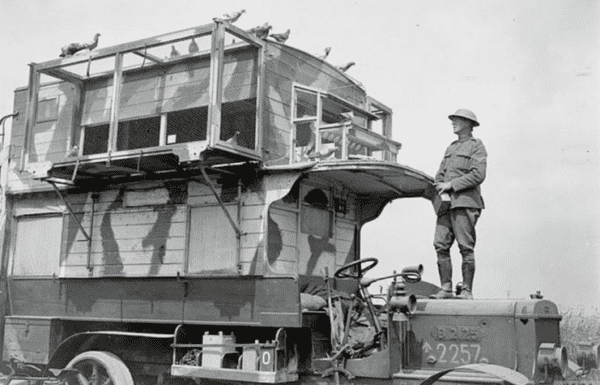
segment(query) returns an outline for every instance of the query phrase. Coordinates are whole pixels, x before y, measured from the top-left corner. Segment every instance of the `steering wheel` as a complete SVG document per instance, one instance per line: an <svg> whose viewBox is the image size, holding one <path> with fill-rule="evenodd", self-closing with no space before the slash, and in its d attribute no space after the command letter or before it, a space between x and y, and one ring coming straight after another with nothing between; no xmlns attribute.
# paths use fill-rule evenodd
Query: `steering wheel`
<svg viewBox="0 0 600 385"><path fill-rule="evenodd" d="M359 279L363 277L365 273L373 268L378 264L378 260L375 258L366 258L364 259L360 259L347 264L341 267L335 272L334 277L337 278L352 278ZM350 274L344 272L348 270L356 266L360 266L359 273L355 274ZM365 267L361 266L365 264L369 264Z"/></svg>

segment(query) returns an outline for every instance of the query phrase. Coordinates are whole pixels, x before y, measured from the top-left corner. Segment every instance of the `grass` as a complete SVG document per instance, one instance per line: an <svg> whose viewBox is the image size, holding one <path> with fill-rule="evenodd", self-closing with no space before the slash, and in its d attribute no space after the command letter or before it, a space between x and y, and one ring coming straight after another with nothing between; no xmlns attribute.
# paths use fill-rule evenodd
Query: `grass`
<svg viewBox="0 0 600 385"><path fill-rule="evenodd" d="M576 361L576 348L579 343L584 342L589 342L595 345L600 343L600 307L589 307L587 308L568 308L561 311L562 319L560 324L561 344L567 348L569 360ZM596 379L600 378L598 371L589 374Z"/></svg>
<svg viewBox="0 0 600 385"><path fill-rule="evenodd" d="M570 308L560 311L563 317L560 328L562 345L566 346L570 357L574 357L576 345L580 342L589 342L596 344L600 344L600 307L593 308Z"/></svg>

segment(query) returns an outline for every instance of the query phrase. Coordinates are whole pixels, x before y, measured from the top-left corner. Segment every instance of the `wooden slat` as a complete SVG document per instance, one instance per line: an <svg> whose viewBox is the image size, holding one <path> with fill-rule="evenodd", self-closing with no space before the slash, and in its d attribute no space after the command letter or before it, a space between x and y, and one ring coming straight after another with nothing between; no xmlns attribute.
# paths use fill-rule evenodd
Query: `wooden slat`
<svg viewBox="0 0 600 385"><path fill-rule="evenodd" d="M62 59L57 59L38 64L35 68L39 70L86 62L90 56L97 59L112 56L118 52L126 52L137 51L162 45L166 43L185 40L195 36L208 34L212 29L213 24L210 24L197 27L143 39L114 46L91 51L89 55L75 56Z"/></svg>
<svg viewBox="0 0 600 385"><path fill-rule="evenodd" d="M125 251L111 252L107 251L99 252L93 252L91 255L91 264L96 267L100 266L117 265L122 265L125 270L129 266L140 265L167 265L172 264L183 265L184 261L184 250L165 250L163 256L158 255L162 253L153 248L147 250L133 251ZM87 252L79 253L75 253L69 252L61 263L61 268L80 266L87 267Z"/></svg>
<svg viewBox="0 0 600 385"><path fill-rule="evenodd" d="M138 265L124 265L122 269L115 265L111 266L103 265L93 266L91 277L117 276L130 277L142 277L153 276L157 277L162 276L174 277L184 272L183 264L140 264ZM61 272L61 277L68 277L77 278L75 277L85 278L90 277L90 272L86 266L64 266ZM103 317L109 316L108 314L104 314L105 310L101 310L98 316Z"/></svg>
<svg viewBox="0 0 600 385"><path fill-rule="evenodd" d="M94 221L97 222L101 221L106 215L110 215L110 223L112 227L137 225L140 224L155 224L166 225L178 223L182 223L186 221L186 206L182 205L172 206L166 205L164 206L158 206L154 209L140 208L137 210L133 209L98 212L95 216ZM160 220L169 220L165 223L156 223Z"/></svg>
<svg viewBox="0 0 600 385"><path fill-rule="evenodd" d="M153 62L158 64L162 64L163 62L163 60L155 56L148 53L144 53L139 51L133 51L132 53L138 56L143 57Z"/></svg>
<svg viewBox="0 0 600 385"><path fill-rule="evenodd" d="M366 95L358 86L336 70L327 64L315 58L310 57L292 49L282 49L277 62L272 66L266 65L270 71L275 67L275 72L287 74L290 78L306 85L316 87L328 91L335 90L334 93L354 103L358 106L364 108L366 101Z"/></svg>
<svg viewBox="0 0 600 385"><path fill-rule="evenodd" d="M186 244L184 236L168 236L166 235L162 237L152 238L141 238L115 240L115 242L108 242L97 237L93 238L91 246L92 253L113 252L138 252L153 249L155 244L160 244L160 246L164 246L165 252L176 250L185 250ZM87 241L77 241L67 245L68 241L64 238L63 242L64 248L69 247L69 249L64 251L70 255L80 253L87 253L88 247Z"/></svg>
<svg viewBox="0 0 600 385"><path fill-rule="evenodd" d="M111 238L115 240L126 239L132 239L145 238L152 230L155 224L142 224L138 225L133 225L113 226L110 228L113 234ZM182 223L174 223L169 226L169 234L175 235L180 234L185 234L186 225L183 221ZM81 236L75 225L68 227L68 231L76 232L77 238L74 240L79 240L84 238L78 238ZM102 234L101 225L94 225L94 236L98 236L98 234Z"/></svg>
<svg viewBox="0 0 600 385"><path fill-rule="evenodd" d="M289 104L286 104L278 100L268 97L265 100L265 112L272 115L278 116L289 121L291 114L291 108Z"/></svg>
<svg viewBox="0 0 600 385"><path fill-rule="evenodd" d="M241 218L242 220L253 219L261 219L263 215L264 209L264 205L246 205L241 208Z"/></svg>
<svg viewBox="0 0 600 385"><path fill-rule="evenodd" d="M50 68L52 69L47 69L40 71L43 73L50 76L72 83L80 87L83 81L83 78L73 73L63 70L59 68Z"/></svg>
<svg viewBox="0 0 600 385"><path fill-rule="evenodd" d="M274 221L279 228L280 231L286 231L290 232L295 233L297 229L297 222L298 214L291 212L286 212L282 210L276 210L271 207L270 212L271 221Z"/></svg>
<svg viewBox="0 0 600 385"><path fill-rule="evenodd" d="M296 273L297 255L297 250L295 246L283 245L279 254L280 255L274 256L275 260L272 264L273 267L277 263L281 264L285 263L286 269L290 268L294 269L288 273L294 274Z"/></svg>

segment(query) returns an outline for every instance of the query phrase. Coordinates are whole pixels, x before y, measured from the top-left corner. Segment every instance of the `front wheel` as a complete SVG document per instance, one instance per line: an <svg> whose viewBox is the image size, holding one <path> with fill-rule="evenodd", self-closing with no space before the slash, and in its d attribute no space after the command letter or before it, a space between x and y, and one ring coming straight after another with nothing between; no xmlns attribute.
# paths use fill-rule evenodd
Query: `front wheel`
<svg viewBox="0 0 600 385"><path fill-rule="evenodd" d="M123 361L113 353L101 351L88 351L78 355L69 362L66 369L78 369L77 379L80 385L134 385L133 379L129 370Z"/></svg>

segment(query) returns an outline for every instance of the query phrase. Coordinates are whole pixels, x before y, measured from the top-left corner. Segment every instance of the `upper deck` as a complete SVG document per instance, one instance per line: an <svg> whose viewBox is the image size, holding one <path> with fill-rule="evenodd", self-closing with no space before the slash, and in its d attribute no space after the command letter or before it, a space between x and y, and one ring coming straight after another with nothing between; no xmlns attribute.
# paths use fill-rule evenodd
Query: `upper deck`
<svg viewBox="0 0 600 385"><path fill-rule="evenodd" d="M391 110L366 94L362 85L326 61L290 46L258 38L228 23L215 23L30 65L29 87L16 91L15 110L20 114L14 121L11 142L11 156L8 191L14 193L50 188L39 179L53 180L66 184L86 185L100 180L121 181L149 176L166 178L186 170L218 164L250 161L269 166L327 159L371 158L394 161L401 145L391 139Z"/></svg>

